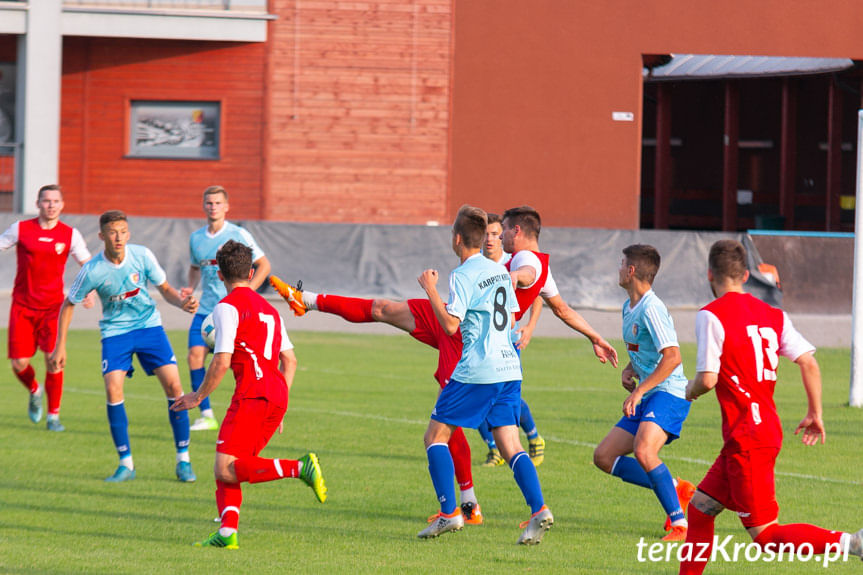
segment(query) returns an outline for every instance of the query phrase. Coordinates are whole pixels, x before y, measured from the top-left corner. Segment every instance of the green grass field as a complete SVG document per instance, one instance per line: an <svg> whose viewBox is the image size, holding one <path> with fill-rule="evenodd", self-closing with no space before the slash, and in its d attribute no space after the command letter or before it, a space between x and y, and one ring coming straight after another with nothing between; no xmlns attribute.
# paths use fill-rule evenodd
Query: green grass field
<svg viewBox="0 0 863 575"><path fill-rule="evenodd" d="M437 353L404 335L380 336L292 333L300 364L283 435L274 437L262 456L294 459L311 449L319 453L329 490L329 501L320 505L306 485L292 479L244 487L239 552L191 547L215 528L212 468L216 432L193 432L192 459L199 481L182 485L173 478L174 457L164 398L157 381L138 372L125 386L132 448L139 478L127 484L111 485L102 481L118 464L108 430L99 365L99 343L96 331L81 331L71 336L62 416L67 432L52 435L26 418L26 393L7 370L0 420L0 573L375 573L379 572L428 573L676 573L676 563L637 562L637 542L659 540L664 516L652 492L626 484L592 467L592 450L618 418L625 394L619 384L619 371L596 362L584 340L535 339L524 355L524 392L547 444L545 461L538 469L546 498L557 523L537 548L516 546L520 522L530 515L507 467L481 468L486 449L475 432L470 430L476 487L486 522L427 542L415 538L436 506L421 438L438 388L432 377ZM810 522L834 529L860 529L859 450L863 412L847 407L849 351L820 350L828 444L806 449L791 433L807 407L796 367L783 360L777 397L786 432L785 447L776 468L782 522ZM673 473L698 482L721 447L718 406L712 395L695 402L681 440L662 451ZM708 573L824 573L819 563L722 563L709 566ZM749 542L735 516L727 512L717 520L717 535L733 534L735 542ZM223 414L234 386L229 377L213 396L216 412ZM829 572L848 572L861 567L854 557L829 567ZM694 347L683 346L686 375L694 376ZM181 356L185 348L185 333L173 332L172 343ZM184 387L188 389L187 369L181 365Z"/></svg>

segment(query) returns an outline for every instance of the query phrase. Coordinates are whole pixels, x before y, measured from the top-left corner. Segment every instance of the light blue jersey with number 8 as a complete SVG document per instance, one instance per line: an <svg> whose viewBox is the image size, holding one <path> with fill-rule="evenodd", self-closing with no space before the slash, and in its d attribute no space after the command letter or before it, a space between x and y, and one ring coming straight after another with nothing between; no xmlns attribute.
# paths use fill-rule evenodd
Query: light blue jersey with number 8
<svg viewBox="0 0 863 575"><path fill-rule="evenodd" d="M510 333L512 329L512 313L519 309L509 273L505 267L486 258L479 253L466 260L449 275L449 300L446 307L449 314L459 318L463 344L462 356L450 379L463 383L488 384L518 380L522 379L520 360L513 344Z"/></svg>

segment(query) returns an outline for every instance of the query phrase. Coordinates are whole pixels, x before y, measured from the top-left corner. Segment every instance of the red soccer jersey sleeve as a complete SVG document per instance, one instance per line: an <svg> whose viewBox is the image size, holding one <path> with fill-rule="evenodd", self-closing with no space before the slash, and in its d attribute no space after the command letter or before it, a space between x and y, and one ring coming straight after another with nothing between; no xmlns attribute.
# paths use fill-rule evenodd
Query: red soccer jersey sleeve
<svg viewBox="0 0 863 575"><path fill-rule="evenodd" d="M726 448L734 450L745 450L761 447L781 447L783 435L773 396L776 383L779 355L785 355L794 360L803 352L813 349L791 326L782 310L772 307L748 294L731 292L703 307L697 319L698 360L696 371L718 373L716 392L722 415L722 430Z"/></svg>
<svg viewBox="0 0 863 575"><path fill-rule="evenodd" d="M541 252L533 252L539 260L541 265L541 272L532 285L526 288L518 288L515 290L517 299L519 306L519 311L515 313L515 317L516 321L520 321L536 299L545 285L549 274L549 255ZM505 264L506 270L511 271L512 258Z"/></svg>

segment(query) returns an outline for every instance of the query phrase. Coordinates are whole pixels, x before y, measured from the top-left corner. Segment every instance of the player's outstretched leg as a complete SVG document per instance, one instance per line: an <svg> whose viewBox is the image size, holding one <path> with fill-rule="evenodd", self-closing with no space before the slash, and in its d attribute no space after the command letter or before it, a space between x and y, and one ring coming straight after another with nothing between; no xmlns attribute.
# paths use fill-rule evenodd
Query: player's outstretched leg
<svg viewBox="0 0 863 575"><path fill-rule="evenodd" d="M275 275L269 275L269 281L271 285L285 300L296 316L301 316L306 313L307 308L303 300L302 283L298 281L298 287L293 287Z"/></svg>
<svg viewBox="0 0 863 575"><path fill-rule="evenodd" d="M528 453L535 466L539 466L543 462L544 458L545 441L541 436L538 431L530 409L526 401L522 398L521 403L521 410L519 424L527 436L529 444Z"/></svg>
<svg viewBox="0 0 863 575"><path fill-rule="evenodd" d="M300 468L299 473L300 477L313 491L319 502L324 503L327 497L327 490L318 458L315 453L308 453L299 459Z"/></svg>
<svg viewBox="0 0 863 575"><path fill-rule="evenodd" d="M46 373L45 380L45 393L48 405L48 410L46 418L46 427L47 431L62 432L65 428L60 421L59 415L63 389L63 371L52 373Z"/></svg>
<svg viewBox="0 0 863 575"><path fill-rule="evenodd" d="M318 458L315 453L308 453L298 460L276 459L268 459L255 456L244 456L237 459L233 462L233 468L238 482L258 483L290 478L298 478L311 487L317 499L322 503L326 501L327 495L327 490Z"/></svg>

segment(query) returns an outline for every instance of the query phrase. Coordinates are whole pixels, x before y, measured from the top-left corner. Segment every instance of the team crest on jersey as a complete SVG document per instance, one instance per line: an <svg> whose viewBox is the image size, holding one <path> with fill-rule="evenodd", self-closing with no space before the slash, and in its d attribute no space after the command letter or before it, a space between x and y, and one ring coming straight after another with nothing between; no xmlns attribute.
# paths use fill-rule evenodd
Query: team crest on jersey
<svg viewBox="0 0 863 575"><path fill-rule="evenodd" d="M133 284L137 284L139 282L140 276L138 272L135 272L130 275L130 280L131 280Z"/></svg>
<svg viewBox="0 0 863 575"><path fill-rule="evenodd" d="M63 242L58 242L54 244L55 251L58 255L63 253L64 250L66 246L67 245Z"/></svg>

